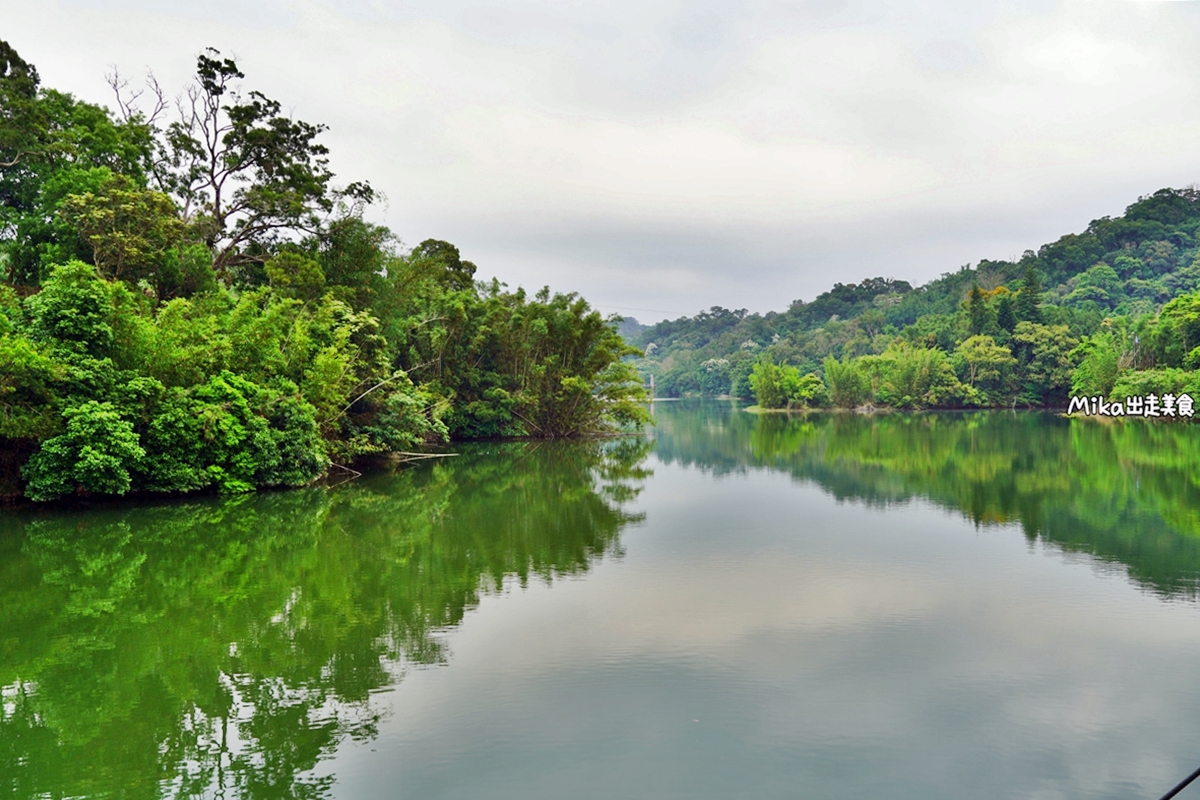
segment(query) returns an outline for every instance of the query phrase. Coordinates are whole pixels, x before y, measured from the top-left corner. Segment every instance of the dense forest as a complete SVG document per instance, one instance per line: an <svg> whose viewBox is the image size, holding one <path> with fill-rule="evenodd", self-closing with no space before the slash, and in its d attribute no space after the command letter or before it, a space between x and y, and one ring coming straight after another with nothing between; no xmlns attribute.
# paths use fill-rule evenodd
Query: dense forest
<svg viewBox="0 0 1200 800"><path fill-rule="evenodd" d="M852 408L866 405L899 408L1066 407L1069 395L1114 399L1200 394L1200 189L1163 189L1130 205L1121 217L1094 220L1082 234L1070 234L1012 261L982 261L915 288L905 281L876 278L834 287L807 304L796 300L787 311L762 315L721 308L651 326L624 323L626 339L646 351L638 369L654 378L657 396L715 395L754 396L762 407L833 406Z"/></svg>
<svg viewBox="0 0 1200 800"><path fill-rule="evenodd" d="M475 267L449 242L429 239L412 248L363 215L377 195L368 182L336 183L321 136L324 127L288 117L279 102L244 86L238 64L212 49L198 56L195 79L173 101L152 78L140 90L112 75L115 111L40 85L37 69L0 41L0 496L47 500L75 494L175 493L306 485L337 467L454 438L576 436L644 422L643 386L627 357L636 354L607 320L574 294L527 293L474 279Z"/></svg>

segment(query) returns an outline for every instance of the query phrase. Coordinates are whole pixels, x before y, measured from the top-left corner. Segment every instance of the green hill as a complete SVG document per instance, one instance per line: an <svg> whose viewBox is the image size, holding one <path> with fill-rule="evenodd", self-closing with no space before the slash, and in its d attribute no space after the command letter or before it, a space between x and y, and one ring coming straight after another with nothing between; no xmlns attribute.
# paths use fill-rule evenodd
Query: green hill
<svg viewBox="0 0 1200 800"><path fill-rule="evenodd" d="M1198 343L1188 340L1188 302L1176 301L1165 322L1158 317L1167 303L1200 287L1200 189L1165 189L1138 199L1120 217L1093 220L1084 232L1068 234L1013 261L979 261L915 288L905 281L878 277L835 286L810 302L796 301L785 311L756 314L714 307L695 316L660 322L630 335L630 343L647 351L639 366L645 376L653 375L659 396L754 394L750 379L755 364L763 360L827 379L825 358L851 363L866 357L862 367L877 370L868 393L878 398L885 368L874 362L902 348L940 351L960 383L981 391L953 391L897 403L904 406L1053 405L1063 403L1090 351L1113 352L1117 369L1107 370L1099 383L1084 381L1074 388L1108 395L1120 374L1175 368L1194 369L1187 356ZM1008 350L1015 361L981 381L961 347L974 336L990 337L991 344ZM1047 375L1044 350L1057 344L1058 375Z"/></svg>

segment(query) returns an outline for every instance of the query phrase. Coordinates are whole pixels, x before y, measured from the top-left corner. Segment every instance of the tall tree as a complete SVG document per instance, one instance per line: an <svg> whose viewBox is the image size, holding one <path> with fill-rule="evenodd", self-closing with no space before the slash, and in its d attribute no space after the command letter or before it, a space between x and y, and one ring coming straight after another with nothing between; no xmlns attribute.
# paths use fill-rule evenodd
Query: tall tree
<svg viewBox="0 0 1200 800"><path fill-rule="evenodd" d="M1039 323L1043 320L1040 306L1042 294L1041 285L1035 269L1031 266L1026 269L1022 279L1022 284L1018 292L1014 310L1017 320L1035 323Z"/></svg>
<svg viewBox="0 0 1200 800"><path fill-rule="evenodd" d="M35 68L23 60L7 42L0 40L0 168L8 170L17 166L37 148L36 134L39 127L34 120L38 112L36 103L39 77Z"/></svg>
<svg viewBox="0 0 1200 800"><path fill-rule="evenodd" d="M990 319L990 311L987 306L983 292L976 283L969 292L968 299L969 329L972 336L979 335L983 333Z"/></svg>
<svg viewBox="0 0 1200 800"><path fill-rule="evenodd" d="M1001 381L1016 364L1016 360L1007 348L997 345L989 335L975 335L962 342L956 353L966 366L967 383L974 388L978 382L993 385Z"/></svg>
<svg viewBox="0 0 1200 800"><path fill-rule="evenodd" d="M326 147L315 140L326 128L283 116L280 103L256 91L241 93L239 82L245 77L235 62L210 48L197 57L197 82L189 88L181 105L181 118L167 127L154 173L160 188L178 198L185 221L199 229L214 255L214 266L220 275L247 263L262 263L281 238L300 233L313 235L320 226L321 217L334 209L338 195L332 189ZM370 195L370 188L360 183L344 190L353 196Z"/></svg>
<svg viewBox="0 0 1200 800"><path fill-rule="evenodd" d="M477 267L471 262L462 259L458 248L453 244L441 240L425 239L411 253L412 259L427 259L441 264L444 270L443 281L448 287L456 289L470 289L473 285L473 278Z"/></svg>
<svg viewBox="0 0 1200 800"><path fill-rule="evenodd" d="M92 247L93 262L105 276L130 281L157 278L168 248L179 243L182 227L172 200L164 194L140 188L128 177L116 174L95 191L68 195L59 205L59 215L72 224L81 237Z"/></svg>
<svg viewBox="0 0 1200 800"><path fill-rule="evenodd" d="M1014 304L1010 294L1003 294L997 304L997 323L998 327L1010 333L1016 328L1017 321L1014 309Z"/></svg>
<svg viewBox="0 0 1200 800"><path fill-rule="evenodd" d="M1064 405L1071 389L1074 369L1074 349L1078 343L1065 325L1045 325L1023 321L1018 324L1014 334L1014 342L1024 385L1021 400L1029 405Z"/></svg>
<svg viewBox="0 0 1200 800"><path fill-rule="evenodd" d="M9 44L0 40L0 247L6 279L18 284L37 285L51 266L75 258L90 258L90 249L78 239L73 228L57 219L58 205L67 195L95 188L115 172L141 182L150 156L152 140L149 126L138 116L116 122L105 108L78 101L70 95L40 87L37 69L23 60Z"/></svg>

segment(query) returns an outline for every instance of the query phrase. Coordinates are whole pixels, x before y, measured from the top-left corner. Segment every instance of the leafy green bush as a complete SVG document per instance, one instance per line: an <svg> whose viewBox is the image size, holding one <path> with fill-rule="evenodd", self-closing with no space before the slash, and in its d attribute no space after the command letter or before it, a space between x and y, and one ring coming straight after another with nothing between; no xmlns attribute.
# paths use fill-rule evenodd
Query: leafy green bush
<svg viewBox="0 0 1200 800"><path fill-rule="evenodd" d="M94 493L125 494L132 486L131 472L146 454L141 445L131 423L123 418L111 403L88 401L63 411L66 422L65 432L44 442L22 471L28 483L26 495L35 500L50 500L81 490Z"/></svg>
<svg viewBox="0 0 1200 800"><path fill-rule="evenodd" d="M856 408L870 398L871 386L868 377L853 360L848 359L843 363L830 355L823 362L825 377L833 403L838 407L846 409Z"/></svg>
<svg viewBox="0 0 1200 800"><path fill-rule="evenodd" d="M1072 355L1078 342L1066 325L1046 325L1022 321L1017 324L1013 337L1013 348L1020 364L1019 369L1023 383L1021 395L1022 402L1032 405L1054 405L1065 406L1071 387L1075 366Z"/></svg>
<svg viewBox="0 0 1200 800"><path fill-rule="evenodd" d="M881 355L875 358L880 379L875 398L885 405L901 408L920 408L950 404L962 396L961 386L945 352L936 348L912 347L901 341L894 343Z"/></svg>
<svg viewBox="0 0 1200 800"><path fill-rule="evenodd" d="M1078 359L1078 364L1072 374L1071 385L1072 394L1078 396L1108 396L1118 376L1120 355L1111 332L1101 332L1083 340L1071 354L1073 358Z"/></svg>
<svg viewBox="0 0 1200 800"><path fill-rule="evenodd" d="M1123 401L1127 397L1142 397L1152 394L1156 395L1190 393L1195 399L1200 399L1200 375L1177 368L1167 367L1148 370L1127 371L1120 374L1109 392L1104 395L1115 401Z"/></svg>
<svg viewBox="0 0 1200 800"><path fill-rule="evenodd" d="M750 384L759 407L771 409L783 408L788 405L790 392L799 381L799 372L797 368L785 365L776 365L768 358L760 358L755 364L749 377Z"/></svg>
<svg viewBox="0 0 1200 800"><path fill-rule="evenodd" d="M214 487L223 492L250 491L259 486L298 486L312 482L328 468L330 462L318 430L313 407L300 397L294 385L282 384L284 391L268 389L226 370L188 391L174 390L164 400L144 434L146 453L141 469L144 488L162 492L185 492Z"/></svg>
<svg viewBox="0 0 1200 800"><path fill-rule="evenodd" d="M968 388L979 391L973 398L975 403L1004 401L1010 393L1013 375L1017 362L1008 348L998 345L992 337L987 335L977 335L964 340L955 352L954 359L960 376Z"/></svg>
<svg viewBox="0 0 1200 800"><path fill-rule="evenodd" d="M96 272L94 267L79 261L72 261L52 269L40 292L26 300L30 318L29 332L34 341L44 342L92 356L108 356L114 341L112 297L109 286Z"/></svg>
<svg viewBox="0 0 1200 800"><path fill-rule="evenodd" d="M780 408L820 406L828 403L828 394L824 382L815 373L809 373L802 376L798 368L790 365L776 365L765 355L756 362L749 376L749 381L758 405L763 408Z"/></svg>
<svg viewBox="0 0 1200 800"><path fill-rule="evenodd" d="M59 426L60 416L56 407L57 396L56 388L64 376L65 366L51 357L31 341L18 336L0 335L0 439L43 439L54 434Z"/></svg>
<svg viewBox="0 0 1200 800"><path fill-rule="evenodd" d="M1200 367L1200 292L1193 292L1174 298L1163 307L1156 321L1153 338L1157 363L1167 367L1187 367L1193 369Z"/></svg>

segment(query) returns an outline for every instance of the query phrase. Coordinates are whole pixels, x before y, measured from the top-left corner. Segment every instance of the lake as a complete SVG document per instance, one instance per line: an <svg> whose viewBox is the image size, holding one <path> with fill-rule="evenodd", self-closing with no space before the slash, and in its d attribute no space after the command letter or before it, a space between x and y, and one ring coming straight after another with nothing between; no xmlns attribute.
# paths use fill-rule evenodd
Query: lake
<svg viewBox="0 0 1200 800"><path fill-rule="evenodd" d="M486 443L459 446L459 455L327 487L246 496L0 512L0 790L10 797L458 798L1157 798L1200 764L1200 425L1066 419L1030 412L858 416L750 414L725 401L656 402L650 435L597 442Z"/></svg>

